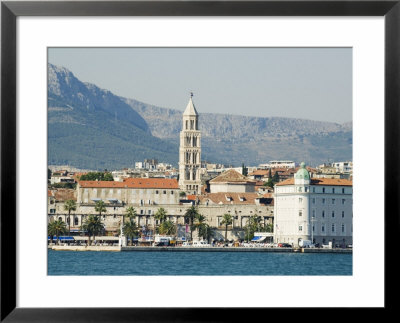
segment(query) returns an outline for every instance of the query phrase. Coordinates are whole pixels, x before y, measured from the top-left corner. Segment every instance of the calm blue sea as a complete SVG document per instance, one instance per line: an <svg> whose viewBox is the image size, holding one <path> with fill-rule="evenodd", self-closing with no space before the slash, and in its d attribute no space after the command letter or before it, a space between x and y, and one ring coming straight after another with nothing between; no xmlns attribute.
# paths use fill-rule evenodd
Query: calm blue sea
<svg viewBox="0 0 400 323"><path fill-rule="evenodd" d="M143 251L129 252L90 252L58 251L48 250L48 275L144 275L148 276L155 275L269 275L352 275L352 254L319 254L311 253L241 252L150 252Z"/></svg>

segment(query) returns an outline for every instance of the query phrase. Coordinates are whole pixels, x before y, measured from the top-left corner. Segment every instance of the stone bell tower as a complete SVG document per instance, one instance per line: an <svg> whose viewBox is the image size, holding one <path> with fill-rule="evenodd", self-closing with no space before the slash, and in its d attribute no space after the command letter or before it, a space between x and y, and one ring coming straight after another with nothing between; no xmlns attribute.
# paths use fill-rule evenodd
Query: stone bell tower
<svg viewBox="0 0 400 323"><path fill-rule="evenodd" d="M199 117L192 100L193 94L192 93L183 115L183 119L182 130L180 134L179 163L179 183L181 190L191 194L201 194L201 181L200 177L201 159L201 134L198 125L198 119Z"/></svg>

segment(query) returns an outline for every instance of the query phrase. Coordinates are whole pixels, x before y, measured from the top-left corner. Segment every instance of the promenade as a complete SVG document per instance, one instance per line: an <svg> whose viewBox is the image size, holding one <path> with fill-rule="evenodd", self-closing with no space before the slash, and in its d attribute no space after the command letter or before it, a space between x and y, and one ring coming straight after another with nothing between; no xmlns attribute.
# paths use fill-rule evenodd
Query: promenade
<svg viewBox="0 0 400 323"><path fill-rule="evenodd" d="M272 248L268 247L172 247L164 246L160 247L146 246L129 246L125 247L117 246L51 246L50 249L57 251L98 251L121 252L119 251L128 252L142 251L151 252L275 252L286 253L290 252L303 253L342 253L351 254L353 249L344 249L304 248L282 248L276 247Z"/></svg>

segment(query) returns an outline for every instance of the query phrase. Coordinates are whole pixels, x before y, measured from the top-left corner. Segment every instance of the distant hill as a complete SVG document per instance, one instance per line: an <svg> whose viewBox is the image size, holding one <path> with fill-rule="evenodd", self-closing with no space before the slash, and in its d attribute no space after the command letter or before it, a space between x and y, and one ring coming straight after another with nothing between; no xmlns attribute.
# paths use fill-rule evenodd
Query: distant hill
<svg viewBox="0 0 400 323"><path fill-rule="evenodd" d="M49 64L48 69L48 164L55 165L67 165L88 169L112 169L124 167L132 167L134 162L148 158L156 158L171 163L175 163L178 152L177 146L152 135L145 120L134 110L119 98L109 91L101 89L92 84L84 83L80 81L67 69Z"/></svg>
<svg viewBox="0 0 400 323"><path fill-rule="evenodd" d="M68 165L88 169L115 169L133 166L133 161L140 161L146 158L152 158L178 165L179 133L181 129L182 110L162 108L131 99L119 97L92 84L81 82L67 69L49 64L48 105L48 134L49 144L48 163L54 165ZM195 106L200 113L199 126L202 133L202 159L212 162L231 164L239 166L243 163L247 165L256 165L275 159L288 159L313 165L328 161L352 160L352 123L341 124L300 119L271 117L267 118L220 114L201 113L201 106ZM182 102L182 109L186 106L186 102Z"/></svg>

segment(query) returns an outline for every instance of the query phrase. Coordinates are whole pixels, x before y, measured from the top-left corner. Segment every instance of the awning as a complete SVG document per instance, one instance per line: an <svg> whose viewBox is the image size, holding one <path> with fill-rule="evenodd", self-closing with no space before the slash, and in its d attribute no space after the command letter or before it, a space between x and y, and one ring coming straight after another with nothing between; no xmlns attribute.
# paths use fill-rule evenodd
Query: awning
<svg viewBox="0 0 400 323"><path fill-rule="evenodd" d="M266 236L256 236L250 241L253 241L260 242L265 240L266 238Z"/></svg>
<svg viewBox="0 0 400 323"><path fill-rule="evenodd" d="M116 203L118 202L118 199L110 198L106 199L111 202Z"/></svg>
<svg viewBox="0 0 400 323"><path fill-rule="evenodd" d="M103 199L97 198L92 198L91 200L95 202L100 201Z"/></svg>

